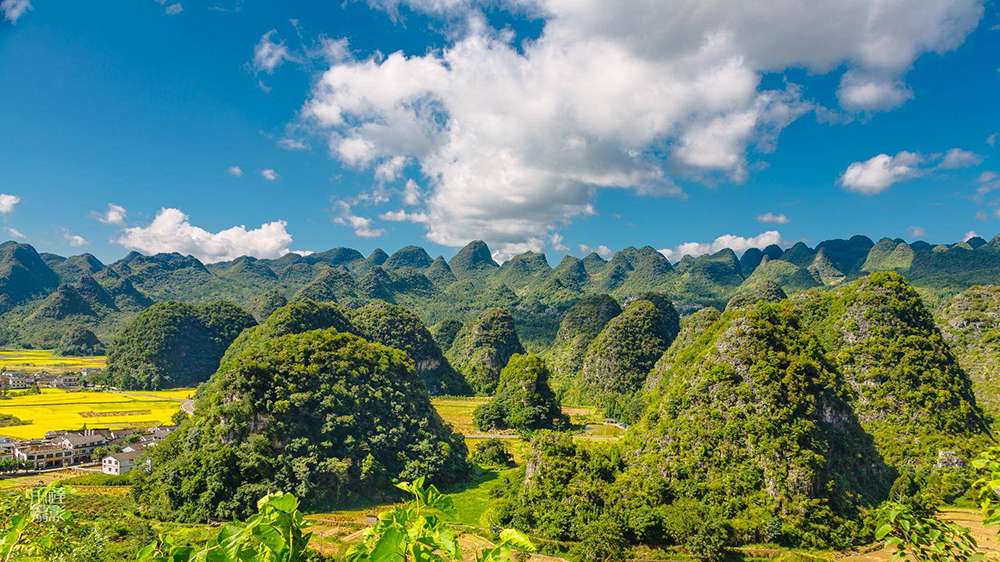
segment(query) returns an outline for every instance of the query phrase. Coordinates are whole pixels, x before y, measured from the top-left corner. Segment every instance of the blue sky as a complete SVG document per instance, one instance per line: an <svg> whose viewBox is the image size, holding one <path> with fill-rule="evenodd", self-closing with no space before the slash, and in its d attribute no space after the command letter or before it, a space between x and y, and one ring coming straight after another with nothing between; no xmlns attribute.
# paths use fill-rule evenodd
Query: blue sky
<svg viewBox="0 0 1000 562"><path fill-rule="evenodd" d="M318 251L337 246L394 249L412 243L448 257L467 240L484 238L502 258L527 249L544 250L553 263L563 254L650 244L677 260L681 254L864 234L953 243L972 231L989 238L1000 231L1000 38L997 5L971 0L813 3L790 0L747 7L742 3L677 1L659 6L549 0L496 0L483 5L452 0L308 2L211 2L138 0L101 3L1 0L0 9L0 221L4 235L64 255L88 252L110 261L129 251L181 251L213 262L243 254L274 257L288 251Z"/></svg>

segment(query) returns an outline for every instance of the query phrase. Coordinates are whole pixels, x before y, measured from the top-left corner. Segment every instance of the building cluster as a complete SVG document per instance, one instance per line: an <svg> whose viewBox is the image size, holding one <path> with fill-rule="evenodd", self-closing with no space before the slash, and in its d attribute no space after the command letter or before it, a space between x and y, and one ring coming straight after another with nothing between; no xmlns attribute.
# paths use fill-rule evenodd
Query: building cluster
<svg viewBox="0 0 1000 562"><path fill-rule="evenodd" d="M69 431L64 430L48 432L44 438L20 441L0 438L0 457L11 457L35 470L59 468L100 461L102 472L117 475L127 473L132 469L144 450L154 446L172 432L177 426L160 425L147 428L136 427L117 429L100 428Z"/></svg>
<svg viewBox="0 0 1000 562"><path fill-rule="evenodd" d="M81 372L65 373L33 372L11 371L6 370L0 373L0 389L7 390L21 390L35 387L44 388L77 389L81 387L83 378L89 375L98 373L102 370L95 368L86 368L79 371Z"/></svg>

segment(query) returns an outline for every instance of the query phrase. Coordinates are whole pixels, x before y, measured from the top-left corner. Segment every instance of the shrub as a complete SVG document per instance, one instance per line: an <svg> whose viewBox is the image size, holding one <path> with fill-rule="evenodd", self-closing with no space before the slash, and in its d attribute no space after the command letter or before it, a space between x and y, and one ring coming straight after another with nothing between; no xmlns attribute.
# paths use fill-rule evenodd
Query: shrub
<svg viewBox="0 0 1000 562"><path fill-rule="evenodd" d="M481 466L508 467L514 466L514 458L507 447L501 439L491 438L483 441L478 445L470 458L475 463Z"/></svg>

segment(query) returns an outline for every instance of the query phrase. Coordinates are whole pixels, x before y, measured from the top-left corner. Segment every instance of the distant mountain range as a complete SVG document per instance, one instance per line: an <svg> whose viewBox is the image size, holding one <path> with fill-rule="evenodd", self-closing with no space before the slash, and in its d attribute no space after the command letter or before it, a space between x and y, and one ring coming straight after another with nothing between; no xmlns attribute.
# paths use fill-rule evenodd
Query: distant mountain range
<svg viewBox="0 0 1000 562"><path fill-rule="evenodd" d="M375 298L404 305L414 310L429 327L445 320L465 320L494 305L511 310L526 348L546 347L555 338L562 315L585 294L608 293L622 301L643 291L666 292L683 314L708 305L722 309L737 291L776 283L788 294L816 287L833 286L875 271L896 271L904 275L932 305L939 299L974 285L1000 282L1000 235L990 241L977 237L947 246L885 238L876 242L864 236L824 241L812 248L800 242L786 249L775 245L747 250L741 257L729 249L672 263L652 246L624 248L607 260L594 253L581 259L567 255L553 267L542 253L526 252L498 265L485 242L472 241L450 259L433 257L420 247L410 245L390 254L378 248L367 257L351 248L336 248L308 255L289 254L277 259L238 258L232 261L209 264L175 253L146 256L133 251L115 263L105 264L90 254L67 257L37 252L31 245L12 242L0 243L0 344L53 347L70 327L87 326L106 342L125 320L154 302L173 300L187 302L229 300L251 311L277 294L289 300L302 296L356 307Z"/></svg>

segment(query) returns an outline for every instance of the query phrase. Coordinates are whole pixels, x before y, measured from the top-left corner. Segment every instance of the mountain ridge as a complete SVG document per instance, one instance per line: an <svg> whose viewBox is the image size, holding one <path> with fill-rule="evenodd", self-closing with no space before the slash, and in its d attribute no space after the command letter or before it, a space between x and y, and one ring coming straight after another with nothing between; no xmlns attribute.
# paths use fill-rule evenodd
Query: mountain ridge
<svg viewBox="0 0 1000 562"><path fill-rule="evenodd" d="M453 319L465 322L492 306L509 308L518 325L519 335L529 352L552 344L564 313L586 295L607 293L620 300L653 290L668 295L682 315L709 305L723 310L731 297L742 290L773 283L789 294L816 287L832 287L877 271L899 271L933 304L974 285L1000 280L1000 237L937 245L886 238L876 242L860 234L849 238L825 240L812 247L800 242L784 249L776 245L746 250L741 256L729 249L697 256L685 255L675 263L651 246L622 248L607 260L594 252L581 259L567 254L554 268L545 253L527 251L498 265L485 241L472 241L449 258L432 256L420 246L406 246L390 254L378 248L367 257L355 249L339 247L307 255L290 254L270 260L246 256L207 265L192 256L173 253L146 255L132 251L119 260L106 264L89 254L65 257L36 251L31 245L13 242L0 243L0 338L3 345L52 346L70 329L84 325L106 341L125 320L152 303L173 300L197 304L221 299L251 304L269 292L290 300L301 297L335 300L349 306L360 306L375 298L413 309L428 326ZM33 333L25 318L46 318L45 333ZM89 287L86 296L79 293L81 283ZM112 295L112 304L101 293Z"/></svg>

